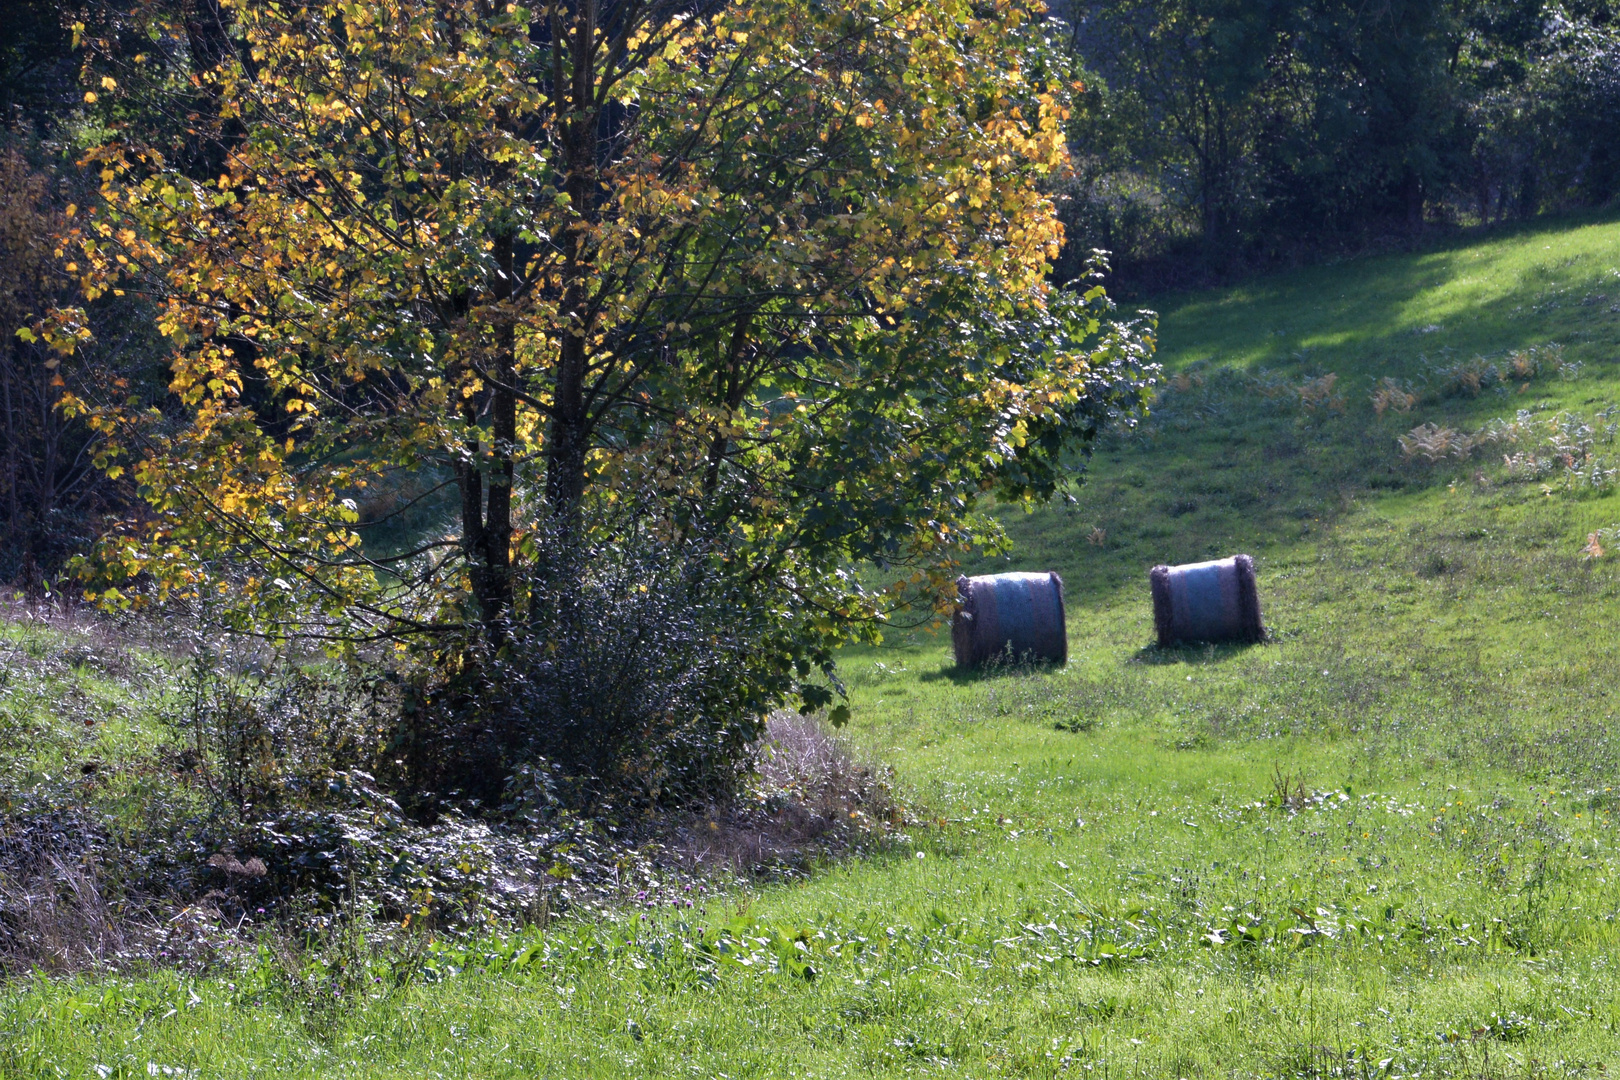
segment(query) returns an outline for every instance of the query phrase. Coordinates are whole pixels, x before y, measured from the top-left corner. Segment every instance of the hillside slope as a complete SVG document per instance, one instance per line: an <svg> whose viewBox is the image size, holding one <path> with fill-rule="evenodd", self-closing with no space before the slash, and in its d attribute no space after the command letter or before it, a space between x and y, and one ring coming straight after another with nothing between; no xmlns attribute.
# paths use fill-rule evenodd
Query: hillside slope
<svg viewBox="0 0 1620 1080"><path fill-rule="evenodd" d="M1620 746L1614 735L1620 647L1612 627L1620 585L1620 446L1620 222L1610 217L1490 234L1434 251L1354 262L1161 301L1166 388L1149 424L1105 441L1072 505L1008 517L1013 555L971 570L1058 568L1067 579L1072 661L1066 669L959 674L937 635L848 653L853 739L889 764L922 813L891 852L676 910L638 911L427 952L407 982L389 962L332 949L295 974L266 950L219 974L14 983L0 991L0 1076L619 1076L1576 1077L1620 1068L1620 822ZM1239 551L1257 557L1269 645L1152 649L1147 567Z"/></svg>

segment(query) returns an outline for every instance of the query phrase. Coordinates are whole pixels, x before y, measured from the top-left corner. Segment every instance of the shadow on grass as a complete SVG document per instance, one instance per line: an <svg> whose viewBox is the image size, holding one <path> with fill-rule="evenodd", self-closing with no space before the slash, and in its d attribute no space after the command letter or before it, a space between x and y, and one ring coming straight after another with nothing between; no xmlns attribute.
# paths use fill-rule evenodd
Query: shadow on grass
<svg viewBox="0 0 1620 1080"><path fill-rule="evenodd" d="M1612 227L1619 219L1611 211L1537 220L1512 227L1456 234L1417 252L1382 254L1257 277L1227 288L1166 295L1149 304L1161 314L1161 359L1172 371L1201 359L1304 375L1333 369L1341 376L1399 374L1424 356L1466 358L1557 340L1571 343L1607 323L1607 303L1581 307L1582 294L1613 292L1612 260L1599 244L1574 240L1582 229Z"/></svg>
<svg viewBox="0 0 1620 1080"><path fill-rule="evenodd" d="M1256 648L1262 647L1270 642L1255 643L1203 643L1161 647L1156 642L1143 647L1131 655L1130 662L1156 666L1162 666L1182 664L1203 666L1220 664L1243 655Z"/></svg>
<svg viewBox="0 0 1620 1080"><path fill-rule="evenodd" d="M1045 662L1018 662L1014 663L992 663L977 667L964 667L953 664L942 667L934 671L918 674L918 681L924 683L948 681L957 686L965 686L1008 678L1056 673L1066 666Z"/></svg>

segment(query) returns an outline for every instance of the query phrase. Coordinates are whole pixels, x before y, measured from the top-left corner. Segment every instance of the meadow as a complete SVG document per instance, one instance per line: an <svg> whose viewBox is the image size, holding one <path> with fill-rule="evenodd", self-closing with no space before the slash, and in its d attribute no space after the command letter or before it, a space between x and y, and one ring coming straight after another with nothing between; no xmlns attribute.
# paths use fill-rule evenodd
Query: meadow
<svg viewBox="0 0 1620 1080"><path fill-rule="evenodd" d="M942 636L905 632L844 657L858 752L890 767L912 811L881 851L770 884L710 886L507 935L376 950L354 929L291 962L268 941L212 971L18 978L0 988L0 1074L9 1077L563 1077L654 1076L1597 1077L1620 1065L1620 743L1615 732L1620 643L1614 632L1620 558L1620 221L1609 215L1472 234L1424 251L1305 269L1218 292L1157 298L1166 381L1151 419L1098 445L1088 479L1061 506L1006 513L1012 553L968 570L1057 569L1066 578L1071 660L1066 668L956 672ZM1270 643L1252 647L1153 648L1146 569L1238 551L1255 556ZM10 737L57 748L27 767L66 770L96 740L146 737L117 677L67 659L38 687L0 687ZM61 631L9 625L6 648L61 657ZM100 701L110 719L87 728L76 714Z"/></svg>

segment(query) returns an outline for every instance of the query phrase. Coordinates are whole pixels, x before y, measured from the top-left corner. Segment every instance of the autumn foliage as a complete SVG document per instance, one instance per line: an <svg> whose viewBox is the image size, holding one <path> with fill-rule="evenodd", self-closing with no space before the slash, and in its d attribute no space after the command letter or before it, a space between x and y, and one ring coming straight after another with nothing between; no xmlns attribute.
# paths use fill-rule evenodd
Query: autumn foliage
<svg viewBox="0 0 1620 1080"><path fill-rule="evenodd" d="M749 3L589 0L533 6L406 0L293 6L238 0L227 7L235 49L197 78L191 122L217 148L218 176L201 176L131 129L90 154L103 182L99 204L77 209L63 247L87 297L131 289L156 302L185 423L164 428L120 405L72 400L109 437L105 466L132 472L155 513L151 527L108 538L94 563L99 598L116 605L175 595L224 595L245 626L343 641L451 639L498 651L525 647L557 543L611 544L623 502L664 552L699 543L708 574L747 584L779 629L752 642L761 667L790 675L771 692L826 696L803 679L839 639L877 630L891 600L862 586L851 568L876 563L911 587L944 581L962 553L1001 542L982 498L1045 499L1059 487L1100 425L1140 406L1152 335L1112 321L1103 291L1055 291L1046 276L1063 237L1047 187L1068 166L1063 127L1074 83L1037 2L874 0ZM445 522L402 549L383 551L360 509L368 491L404 476L442 479ZM64 351L85 335L77 311L58 310L47 329ZM110 74L93 94L124 92Z"/></svg>

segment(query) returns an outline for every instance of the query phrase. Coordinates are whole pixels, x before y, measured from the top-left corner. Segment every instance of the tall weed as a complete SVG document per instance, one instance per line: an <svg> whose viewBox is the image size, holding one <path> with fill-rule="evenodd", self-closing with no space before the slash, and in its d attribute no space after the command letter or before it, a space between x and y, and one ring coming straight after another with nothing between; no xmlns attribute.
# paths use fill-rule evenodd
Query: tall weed
<svg viewBox="0 0 1620 1080"><path fill-rule="evenodd" d="M1590 417L1565 410L1539 417L1528 410L1519 410L1512 419L1495 418L1471 433L1433 423L1421 424L1396 439L1403 461L1433 466L1447 459L1465 461L1482 451L1500 453L1502 467L1496 478L1504 482L1524 482L1557 479L1562 490L1573 492L1605 492L1611 490L1620 476L1620 464L1599 449L1612 447L1620 424L1615 418L1620 409L1612 406Z"/></svg>

